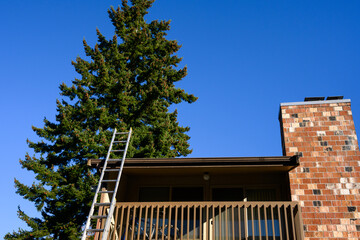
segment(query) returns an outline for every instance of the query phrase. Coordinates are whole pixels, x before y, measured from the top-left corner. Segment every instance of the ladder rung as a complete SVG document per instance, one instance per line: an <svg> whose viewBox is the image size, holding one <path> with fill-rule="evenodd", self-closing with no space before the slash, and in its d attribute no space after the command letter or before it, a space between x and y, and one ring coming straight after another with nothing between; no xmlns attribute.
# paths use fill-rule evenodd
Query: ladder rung
<svg viewBox="0 0 360 240"><path fill-rule="evenodd" d="M118 180L102 180L102 182L116 182Z"/></svg>
<svg viewBox="0 0 360 240"><path fill-rule="evenodd" d="M120 170L118 169L104 169L105 172L117 172Z"/></svg>
<svg viewBox="0 0 360 240"><path fill-rule="evenodd" d="M121 141L113 141L113 143L126 143L128 141L124 140L119 140Z"/></svg>
<svg viewBox="0 0 360 240"><path fill-rule="evenodd" d="M98 219L107 218L107 215L100 216L98 215L94 215L90 217L93 219Z"/></svg>
<svg viewBox="0 0 360 240"><path fill-rule="evenodd" d="M90 232L102 232L105 230L103 229L88 229L85 231Z"/></svg>
<svg viewBox="0 0 360 240"><path fill-rule="evenodd" d="M116 132L117 135L124 134L128 134L130 132Z"/></svg>
<svg viewBox="0 0 360 240"><path fill-rule="evenodd" d="M115 191L99 191L99 193L113 193Z"/></svg>
<svg viewBox="0 0 360 240"><path fill-rule="evenodd" d="M110 202L106 202L108 203L96 203L93 205L98 206L110 206Z"/></svg>
<svg viewBox="0 0 360 240"><path fill-rule="evenodd" d="M124 152L124 150L111 150L111 152Z"/></svg>

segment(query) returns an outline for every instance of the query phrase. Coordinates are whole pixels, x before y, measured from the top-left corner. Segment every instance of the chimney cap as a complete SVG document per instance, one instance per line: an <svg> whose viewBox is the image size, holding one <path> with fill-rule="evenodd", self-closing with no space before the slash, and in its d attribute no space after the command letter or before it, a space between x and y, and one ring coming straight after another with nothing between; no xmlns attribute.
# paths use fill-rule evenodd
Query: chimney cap
<svg viewBox="0 0 360 240"><path fill-rule="evenodd" d="M328 96L326 100L340 100L344 98L344 96Z"/></svg>
<svg viewBox="0 0 360 240"><path fill-rule="evenodd" d="M305 97L304 101L306 102L309 101L321 101L325 100L325 97Z"/></svg>

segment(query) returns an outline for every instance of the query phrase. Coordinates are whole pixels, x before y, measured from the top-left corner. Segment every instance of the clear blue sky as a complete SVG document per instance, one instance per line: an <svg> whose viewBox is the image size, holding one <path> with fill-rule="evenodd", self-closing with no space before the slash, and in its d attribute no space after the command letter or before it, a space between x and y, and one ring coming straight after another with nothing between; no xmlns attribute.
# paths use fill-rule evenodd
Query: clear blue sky
<svg viewBox="0 0 360 240"><path fill-rule="evenodd" d="M167 39L177 39L183 48L177 53L184 58L182 64L188 66L188 75L178 86L199 97L197 103L178 105L180 124L190 126L191 145L193 149L192 157L247 156L268 156L281 155L280 133L278 119L279 103L284 102L302 101L305 96L323 96L342 95L352 100L353 113L357 130L360 125L360 98L359 94L360 60L360 1L261 1L157 0L150 12L148 19L172 19L172 25ZM0 218L0 239L6 232L25 226L16 216L17 206L21 205L22 209L33 216L37 214L32 205L14 193L13 177L31 185L34 175L20 168L18 160L23 158L27 151L31 152L26 143L27 138L36 139L31 126L42 126L43 117L53 120L56 113L56 99L60 97L58 86L63 82L70 84L76 75L70 62L78 56L84 56L82 44L83 37L93 46L96 41L96 26L107 37L113 36L113 28L107 16L107 10L110 5L118 6L119 1L107 0L66 0L58 1L38 0L34 1L4 0L0 2L0 21L2 25L0 44L1 48L0 67L1 92L0 99L2 113L0 120L1 131L0 146L2 159L1 192L0 203L4 217Z"/></svg>

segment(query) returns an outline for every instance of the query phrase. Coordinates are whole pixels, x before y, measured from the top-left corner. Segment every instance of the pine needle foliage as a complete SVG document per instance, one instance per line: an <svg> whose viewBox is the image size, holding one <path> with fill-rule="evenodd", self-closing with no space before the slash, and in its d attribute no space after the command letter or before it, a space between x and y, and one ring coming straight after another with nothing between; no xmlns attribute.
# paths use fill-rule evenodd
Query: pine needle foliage
<svg viewBox="0 0 360 240"><path fill-rule="evenodd" d="M29 187L15 179L17 193L35 204L37 210L41 212L41 218L28 217L19 207L18 216L28 224L30 230L20 229L6 235L4 239L78 239L90 208L93 195L90 187L97 184L97 177L86 163L89 158L105 158L112 132L115 127L121 131L127 131L131 126L134 132L128 152L128 157L145 157L150 158L187 156L190 152L187 133L190 128L180 126L177 120L177 111L170 112L169 106L183 102L191 103L196 101L196 97L175 86L174 83L183 79L187 73L186 68L178 68L181 58L175 55L180 47L176 40L166 40L166 33L170 28L170 22L154 20L148 23L144 18L154 0L133 0L129 2L124 0L118 9L111 8L108 12L115 29L115 35L109 41L97 30L98 41L94 47L90 47L84 39L83 44L88 61L79 57L72 63L81 78L73 80L72 85L61 84L60 89L62 100L57 100L57 113L55 123L45 119L43 128L33 127L34 132L43 140L38 142L28 141L28 145L36 153L32 156L28 154L20 162L22 168L34 172L37 180Z"/></svg>

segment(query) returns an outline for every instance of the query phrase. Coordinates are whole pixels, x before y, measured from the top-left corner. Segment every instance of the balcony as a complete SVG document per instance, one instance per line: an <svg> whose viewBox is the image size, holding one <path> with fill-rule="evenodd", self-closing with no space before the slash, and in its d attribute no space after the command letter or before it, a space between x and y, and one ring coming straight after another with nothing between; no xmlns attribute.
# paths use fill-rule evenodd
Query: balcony
<svg viewBox="0 0 360 240"><path fill-rule="evenodd" d="M116 205L114 216L111 226L110 235L108 239L115 240L148 240L159 239L164 240L168 239L193 240L227 240L244 239L255 240L270 239L283 240L294 239L298 240L303 239L303 229L299 204L295 202L121 202ZM101 220L97 220L98 228L105 224ZM100 234L95 234L95 239L100 239ZM108 209L102 208L99 214Z"/></svg>
<svg viewBox="0 0 360 240"><path fill-rule="evenodd" d="M187 240L228 240L243 239L256 240L270 239L274 240L303 239L303 230L301 218L300 207L296 202L291 202L291 196L288 173L298 165L298 156L291 157L260 157L200 158L126 159L122 178L116 197L118 202L112 220L109 239L114 240L170 240L174 239ZM89 165L101 169L102 160L90 160ZM102 194L99 202L108 202L112 195ZM104 225L104 220L98 219L96 229L102 229ZM110 172L104 178L113 179L117 177ZM100 208L98 215L108 215L102 213L107 208ZM112 184L105 184L104 189L112 189ZM101 233L96 233L93 239L100 239ZM120 167L114 164L113 169Z"/></svg>

